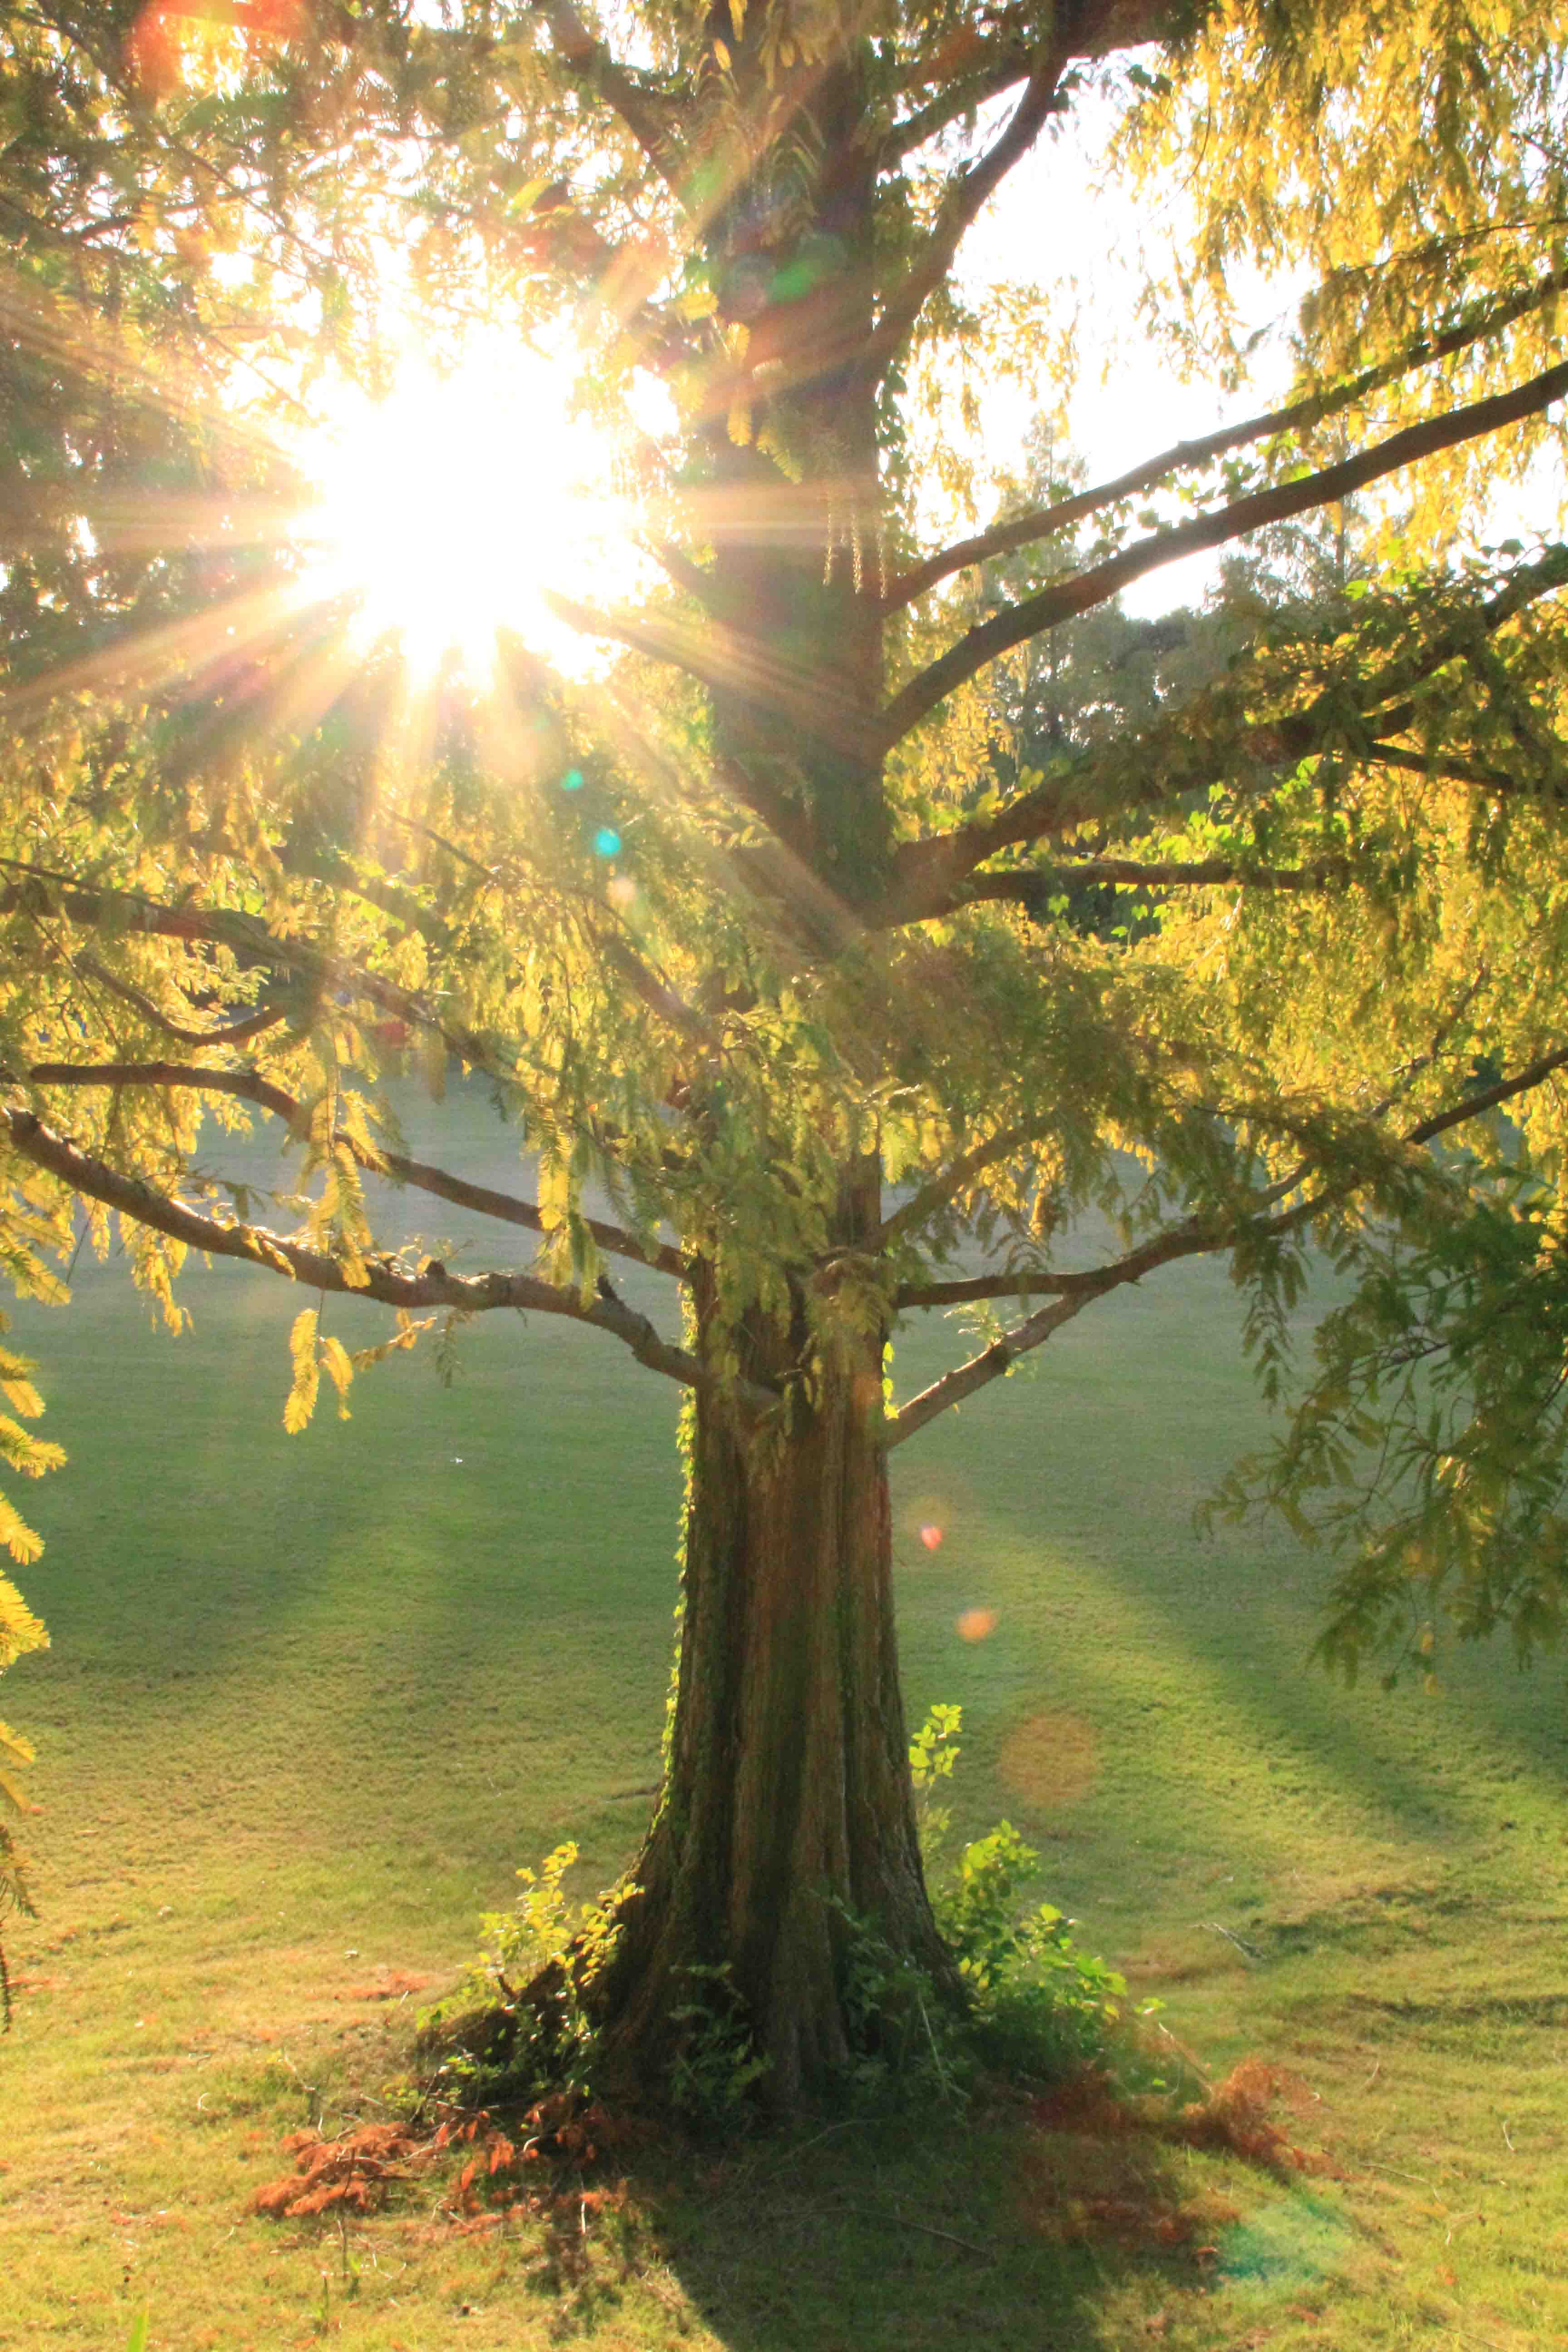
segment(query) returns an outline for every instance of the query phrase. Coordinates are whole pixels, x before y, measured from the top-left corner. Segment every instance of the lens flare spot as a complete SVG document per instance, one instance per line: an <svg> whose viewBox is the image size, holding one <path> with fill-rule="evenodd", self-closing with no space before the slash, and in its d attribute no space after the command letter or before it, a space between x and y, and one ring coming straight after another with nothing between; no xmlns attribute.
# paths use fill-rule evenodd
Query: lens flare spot
<svg viewBox="0 0 1568 2352"><path fill-rule="evenodd" d="M595 835L594 847L595 855L604 859L613 858L618 854L622 846L621 836L612 828L606 826L599 829Z"/></svg>
<svg viewBox="0 0 1568 2352"><path fill-rule="evenodd" d="M938 1525L929 1522L921 1525L919 1530L919 1539L927 1551L933 1551L940 1547L943 1539L943 1529Z"/></svg>
<svg viewBox="0 0 1568 2352"><path fill-rule="evenodd" d="M924 1531L934 1527L942 1541L957 1537L965 1524L965 1514L971 1499L961 1485L949 1481L939 1486L934 1486L910 1491L898 1496L897 1521L901 1533L931 1549Z"/></svg>
<svg viewBox="0 0 1568 2352"><path fill-rule="evenodd" d="M607 885L606 896L612 905L623 910L630 907L637 897L637 887L631 877L620 876L612 879Z"/></svg>
<svg viewBox="0 0 1568 2352"><path fill-rule="evenodd" d="M561 780L562 789L567 792L574 792L582 790L584 779L580 769L574 768L567 771Z"/></svg>
<svg viewBox="0 0 1568 2352"><path fill-rule="evenodd" d="M1070 1713L1044 1711L1026 1718L1005 1737L997 1758L998 1775L1009 1790L1039 1809L1076 1804L1091 1792L1099 1779L1098 1736L1091 1726Z"/></svg>
<svg viewBox="0 0 1568 2352"><path fill-rule="evenodd" d="M977 1607L963 1612L955 1621L955 1630L963 1640L971 1643L982 1641L990 1635L997 1624L998 1617L995 1610Z"/></svg>

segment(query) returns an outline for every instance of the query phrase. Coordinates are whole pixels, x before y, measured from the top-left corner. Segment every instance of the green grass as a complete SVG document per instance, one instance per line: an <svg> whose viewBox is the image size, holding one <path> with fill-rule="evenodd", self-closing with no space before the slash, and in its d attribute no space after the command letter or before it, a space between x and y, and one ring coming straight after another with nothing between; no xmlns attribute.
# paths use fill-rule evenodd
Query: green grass
<svg viewBox="0 0 1568 2352"><path fill-rule="evenodd" d="M17 2025L0 2049L0 2347L123 2347L143 2306L156 2352L332 2342L349 2347L722 2345L728 2352L922 2346L1532 2347L1568 2340L1568 2167L1564 2163L1568 1881L1562 1666L1520 1677L1500 1652L1452 1660L1436 1696L1337 1688L1306 1667L1323 1565L1280 1538L1196 1539L1190 1506L1261 1424L1237 1353L1235 1303L1222 1270L1192 1267L1086 1317L1054 1342L1037 1379L998 1387L896 1456L904 1686L911 1717L939 1697L964 1706L964 1754L952 1791L961 1829L1009 1815L1045 1854L1045 1885L1216 2073L1249 2051L1302 2077L1296 2137L1331 2149L1342 2178L1278 2180L1194 2152L1047 2130L1000 2101L966 2128L857 2126L690 2159L639 2158L626 2200L583 2230L463 2236L441 2221L435 2185L348 2235L247 2216L289 2128L352 2112L396 2069L418 1998L401 1979L449 1979L520 1864L574 1836L585 1885L614 1874L639 1833L657 1767L674 1595L675 1396L600 1338L542 1323L475 1326L450 1390L416 1356L363 1376L351 1423L284 1437L285 1331L303 1299L268 1278L192 1270L193 1337L162 1339L115 1266L81 1269L73 1309L24 1318L69 1469L26 1497L50 1549L22 1581L56 1645L7 1677L4 1712L37 1738L36 1921L11 1935ZM462 1100L438 1117L504 1182L507 1139ZM900 1386L918 1386L956 1342L942 1326L900 1345ZM1161 2245L1161 2214L1205 2218L1212 2255ZM996 1621L978 1642L956 1628L975 1609Z"/></svg>

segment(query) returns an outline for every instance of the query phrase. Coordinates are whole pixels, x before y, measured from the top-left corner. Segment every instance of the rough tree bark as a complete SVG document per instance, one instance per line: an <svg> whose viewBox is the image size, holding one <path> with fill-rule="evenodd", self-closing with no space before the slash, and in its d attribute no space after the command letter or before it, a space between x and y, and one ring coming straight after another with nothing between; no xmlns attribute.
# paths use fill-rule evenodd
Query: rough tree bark
<svg viewBox="0 0 1568 2352"><path fill-rule="evenodd" d="M701 1997L710 1980L692 1972L723 1969L767 2072L761 2095L782 2110L824 2084L851 2054L853 2023L845 2011L845 1966L858 1920L870 1923L882 1944L952 1990L952 1971L930 1912L919 1853L894 1630L887 1458L881 1443L883 1333L833 1338L815 1348L809 1394L798 1392L787 1415L759 1429L711 1391L693 1402L679 1653L665 1784L659 1809L632 1874L615 1958L600 1990L608 2061L649 2082L666 2074L682 2035L673 2012ZM805 1329L755 1318L743 1334L749 1373L785 1380L802 1362ZM878 1195L874 1162L861 1161L845 1186L864 1217ZM699 1320L710 1310L711 1281L703 1281Z"/></svg>

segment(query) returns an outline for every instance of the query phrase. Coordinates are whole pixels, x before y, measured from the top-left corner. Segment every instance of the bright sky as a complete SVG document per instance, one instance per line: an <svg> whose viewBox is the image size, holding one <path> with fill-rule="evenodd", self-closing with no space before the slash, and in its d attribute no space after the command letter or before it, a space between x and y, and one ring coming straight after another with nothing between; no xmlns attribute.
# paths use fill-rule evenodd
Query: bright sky
<svg viewBox="0 0 1568 2352"><path fill-rule="evenodd" d="M1141 242L1161 247L1181 226L1184 208L1178 190L1152 212L1119 186L1095 187L1096 160L1113 125L1111 104L1087 94L1059 131L1047 136L1009 177L965 244L962 275L971 284L1037 281L1048 289L1065 278L1077 289L1080 367L1067 418L1068 442L1088 466L1090 483L1115 476L1182 439L1209 433L1228 418L1254 413L1283 391L1291 372L1283 332L1259 347L1252 386L1242 394L1226 396L1210 383L1154 372L1133 310ZM994 465L1014 464L1042 403L1027 386L1002 379L988 393L983 416L985 459ZM1137 583L1123 595L1124 609L1142 616L1200 599L1217 575L1217 558L1208 552L1171 564ZM1302 286L1258 278L1249 310L1248 329L1276 324L1287 331Z"/></svg>
<svg viewBox="0 0 1568 2352"><path fill-rule="evenodd" d="M563 368L543 354L519 356L516 341L479 338L459 373L446 383L410 366L395 398L379 412L346 391L334 419L338 453L323 464L312 449L308 463L327 481L327 503L313 531L328 583L363 583L366 634L400 625L416 667L432 668L447 645L479 657L500 620L569 671L595 666L592 643L552 614L542 592L550 588L601 607L634 598L649 574L632 551L633 518L615 494L606 437L563 413ZM1186 208L1177 185L1163 206L1096 183L1096 161L1113 128L1113 105L1090 94L1006 181L961 254L960 286L1037 282L1077 313L1080 372L1067 410L1067 439L1093 482L1268 404L1283 394L1291 373L1289 335L1304 282L1257 278L1245 302L1244 331L1264 330L1247 387L1228 395L1205 380L1184 381L1152 356L1134 308L1143 245L1181 244ZM994 511L987 478L1020 467L1029 429L1055 404L1055 388L993 374L985 388L974 452L979 520ZM1218 558L1211 552L1172 564L1134 583L1123 602L1142 616L1202 599L1217 576ZM1499 502L1495 536L1531 535L1552 517L1558 478L1544 469L1527 492ZM638 424L657 436L674 423L668 391L649 378ZM934 544L974 527L971 518L931 509L927 534Z"/></svg>
<svg viewBox="0 0 1568 2352"><path fill-rule="evenodd" d="M612 482L609 443L586 418L570 415L563 395L571 382L560 365L507 338L476 341L464 365L447 380L411 361L400 373L394 395L378 407L352 386L342 386L326 419L326 448L314 434L300 452L302 462L322 483L323 496L302 534L316 551L316 592L325 596L359 590L362 633L369 642L399 629L415 672L429 673L451 647L482 675L499 623L558 667L578 675L603 657L596 642L561 620L546 601L547 591L604 606L634 597L650 568L634 547L635 516Z"/></svg>
<svg viewBox="0 0 1568 2352"><path fill-rule="evenodd" d="M1267 328L1254 358L1251 383L1239 394L1226 394L1214 383L1152 371L1132 307L1141 238L1161 245L1180 235L1185 211L1179 188L1152 212L1120 188L1094 188L1095 160L1112 127L1112 108L1089 95L1058 134L1047 136L1007 180L964 247L963 270L977 284L1000 280L1052 282L1059 267L1077 282L1079 302L1080 378L1068 414L1068 437L1095 482L1126 471L1140 459L1272 404L1285 394L1292 373L1289 340L1298 305L1311 276L1232 278L1242 297L1244 336ZM1522 485L1500 488L1492 507L1488 537L1531 539L1563 527L1568 488L1561 460L1543 452ZM1143 617L1201 599L1218 576L1219 557L1210 551L1173 563L1135 583L1121 597L1125 610ZM1025 386L999 381L988 394L984 413L985 457L994 464L1016 463L1038 404Z"/></svg>

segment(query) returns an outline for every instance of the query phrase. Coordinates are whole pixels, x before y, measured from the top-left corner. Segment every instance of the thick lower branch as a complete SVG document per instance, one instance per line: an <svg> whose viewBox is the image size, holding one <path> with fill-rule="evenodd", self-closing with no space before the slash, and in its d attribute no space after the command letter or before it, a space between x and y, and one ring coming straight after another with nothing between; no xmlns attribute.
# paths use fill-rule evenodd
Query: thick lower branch
<svg viewBox="0 0 1568 2352"><path fill-rule="evenodd" d="M46 1087L164 1087L225 1094L251 1103L282 1120L293 1133L304 1132L309 1115L299 1101L256 1073L160 1063L113 1063L96 1065L49 1063L34 1065L26 1075L32 1084ZM393 1151L368 1151L352 1137L342 1139L360 1167L443 1199L453 1205L542 1234L547 1227L536 1203L466 1181L437 1167ZM625 1230L591 1217L582 1221L598 1247L685 1281L689 1276L682 1253L668 1244L645 1245Z"/></svg>
<svg viewBox="0 0 1568 2352"><path fill-rule="evenodd" d="M336 1258L261 1227L206 1216L84 1151L26 1110L0 1106L0 1137L22 1157L53 1175L80 1197L97 1201L192 1249L256 1265L315 1289L408 1309L437 1307L469 1314L505 1308L550 1314L605 1331L626 1346L640 1363L691 1388L711 1386L713 1377L690 1352L662 1339L650 1321L616 1298L600 1297L586 1305L574 1294L515 1271L465 1277L429 1265L417 1274L404 1271L389 1257L365 1259L362 1279L353 1279ZM779 1402L773 1391L752 1381L736 1381L726 1391L749 1415L770 1412Z"/></svg>
<svg viewBox="0 0 1568 2352"><path fill-rule="evenodd" d="M1329 1186L1275 1216L1261 1219L1257 1212L1308 1181L1312 1171L1304 1166L1241 1209L1220 1219L1194 1217L1152 1239L1121 1259L1085 1272L1008 1283L1008 1289L1056 1287L1062 1295L913 1398L885 1423L884 1445L890 1451L942 1412L1006 1373L1020 1357L1043 1344L1090 1303L1171 1263L1229 1248L1246 1234L1279 1237L1342 1206L1359 1188L1354 1181ZM1508 1078L1466 1095L1461 1101L1415 1124L1392 1143L1394 1150L1411 1151L1539 1087L1568 1064L1568 1046L1544 1054ZM999 1294L961 1283L901 1293L900 1304L934 1305L944 1288L953 1299Z"/></svg>

